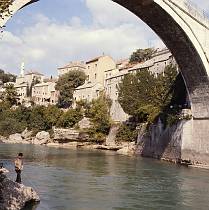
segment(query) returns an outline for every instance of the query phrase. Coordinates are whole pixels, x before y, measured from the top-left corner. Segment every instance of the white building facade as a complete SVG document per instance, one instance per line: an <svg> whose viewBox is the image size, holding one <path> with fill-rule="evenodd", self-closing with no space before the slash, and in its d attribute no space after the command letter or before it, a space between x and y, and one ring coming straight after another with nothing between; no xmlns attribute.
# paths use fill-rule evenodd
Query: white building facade
<svg viewBox="0 0 209 210"><path fill-rule="evenodd" d="M56 83L52 81L53 82L48 81L50 82L44 82L34 85L32 89L32 99L35 104L40 105L46 106L51 105L56 105L58 101L59 93L59 92L55 90Z"/></svg>
<svg viewBox="0 0 209 210"><path fill-rule="evenodd" d="M77 88L76 89L74 93L74 102L82 100L86 100L90 102L91 101L99 96L99 93L105 89L105 75L110 72L112 72L116 70L116 64L114 60L109 56L101 56L90 60L86 62L86 68L85 73L87 77L85 84Z"/></svg>

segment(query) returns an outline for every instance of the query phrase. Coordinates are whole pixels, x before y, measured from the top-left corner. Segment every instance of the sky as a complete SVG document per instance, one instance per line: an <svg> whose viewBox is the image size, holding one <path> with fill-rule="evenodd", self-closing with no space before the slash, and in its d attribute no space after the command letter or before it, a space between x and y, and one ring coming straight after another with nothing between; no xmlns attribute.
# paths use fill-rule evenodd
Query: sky
<svg viewBox="0 0 209 210"><path fill-rule="evenodd" d="M40 0L40 1L24 8L14 15L12 19L8 21L6 28L0 40L0 51L2 52L0 58L0 68L12 73L19 74L21 63L24 62L26 71L35 70L43 73L47 75L57 75L57 68L65 65L71 61L86 61L90 59L104 54L112 56L114 60L128 58L132 52L139 48L153 47L160 48L164 46L162 42L156 34L145 24L133 14L124 8L109 0ZM209 0L192 0L201 8L209 12Z"/></svg>

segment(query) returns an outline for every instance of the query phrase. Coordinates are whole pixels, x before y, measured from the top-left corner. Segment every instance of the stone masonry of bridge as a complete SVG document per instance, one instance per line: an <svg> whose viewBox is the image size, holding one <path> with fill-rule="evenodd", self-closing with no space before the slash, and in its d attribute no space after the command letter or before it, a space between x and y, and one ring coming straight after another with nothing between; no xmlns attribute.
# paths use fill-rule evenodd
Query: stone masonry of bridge
<svg viewBox="0 0 209 210"><path fill-rule="evenodd" d="M156 32L170 50L175 58L183 75L190 99L192 108L193 119L190 128L190 140L189 144L182 143L182 150L181 154L185 157L190 157L190 153L196 154L196 161L204 162L205 156L209 156L209 147L208 143L209 139L209 21L202 11L198 9L188 0L115 0L113 1L126 8L140 18ZM14 13L27 4L34 2L33 0L15 0L10 9L12 14ZM5 16L4 20L0 20L0 26L4 25L9 18Z"/></svg>

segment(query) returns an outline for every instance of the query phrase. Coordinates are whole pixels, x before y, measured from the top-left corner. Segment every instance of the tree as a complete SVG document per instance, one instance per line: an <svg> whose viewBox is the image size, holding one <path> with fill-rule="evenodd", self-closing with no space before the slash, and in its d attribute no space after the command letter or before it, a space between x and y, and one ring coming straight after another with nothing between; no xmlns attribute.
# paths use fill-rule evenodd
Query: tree
<svg viewBox="0 0 209 210"><path fill-rule="evenodd" d="M44 110L44 114L48 123L50 127L51 128L56 125L60 118L63 114L63 111L56 106L54 105L50 105Z"/></svg>
<svg viewBox="0 0 209 210"><path fill-rule="evenodd" d="M15 85L8 85L5 87L5 91L3 95L4 101L9 103L11 107L12 106L17 104L17 99L18 95L14 86Z"/></svg>
<svg viewBox="0 0 209 210"><path fill-rule="evenodd" d="M152 123L166 108L170 107L175 91L175 85L176 79L178 74L175 66L170 65L166 67L165 72L160 74L157 78L151 73L147 70L143 70L134 75L130 74L126 75L122 81L119 85L119 102L124 110L128 114L136 117L139 122L145 122Z"/></svg>
<svg viewBox="0 0 209 210"><path fill-rule="evenodd" d="M91 121L94 125L94 129L96 133L99 133L107 135L109 132L111 126L110 111L111 102L109 98L107 98L105 94L102 92L99 97L99 98L93 100L90 106L90 108L88 112L88 117L90 117Z"/></svg>
<svg viewBox="0 0 209 210"><path fill-rule="evenodd" d="M0 68L0 80L4 83L11 82L15 82L16 78L16 76L12 74L8 73L5 73L3 69L2 71Z"/></svg>
<svg viewBox="0 0 209 210"><path fill-rule="evenodd" d="M148 48L146 49L138 49L134 52L132 54L130 57L130 63L136 63L145 61L151 59L153 55L156 51L156 50L152 48Z"/></svg>
<svg viewBox="0 0 209 210"><path fill-rule="evenodd" d="M13 0L3 0L5 1L0 1L0 14L6 13L6 15L10 15L9 6L12 4ZM1 18L2 18L2 14L0 17Z"/></svg>
<svg viewBox="0 0 209 210"><path fill-rule="evenodd" d="M40 83L40 80L37 78L33 79L35 78L33 78L32 82L29 88L29 85L27 85L27 94L26 92L27 96L28 97L32 97L32 92L33 88L35 85Z"/></svg>
<svg viewBox="0 0 209 210"><path fill-rule="evenodd" d="M84 72L82 71L76 70L74 70L61 76L58 81L55 88L60 92L59 100L58 103L59 107L66 108L70 107L72 105L73 101L73 94L76 88L79 86L83 85L86 79L86 76Z"/></svg>

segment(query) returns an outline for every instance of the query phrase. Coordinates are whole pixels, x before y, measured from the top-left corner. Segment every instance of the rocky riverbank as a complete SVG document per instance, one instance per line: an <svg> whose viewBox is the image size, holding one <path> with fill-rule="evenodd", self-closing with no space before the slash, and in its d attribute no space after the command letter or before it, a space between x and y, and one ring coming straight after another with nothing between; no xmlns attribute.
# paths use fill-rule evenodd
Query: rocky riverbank
<svg viewBox="0 0 209 210"><path fill-rule="evenodd" d="M106 142L102 143L104 144L100 144L90 141L89 138L88 133L74 129L62 129L54 128L52 137L49 132L44 131L38 132L34 137L32 132L27 130L26 128L21 134L19 133L13 134L11 135L7 138L4 137L0 137L0 141L1 143L12 144L31 144L47 146L51 147L64 148L71 148L75 149L79 148L86 149L109 150L117 152L120 154L127 155L134 155L136 150L136 146L135 143L121 142L120 144L116 144L114 140L114 136L111 131L109 137L108 135ZM110 142L110 138L112 139Z"/></svg>
<svg viewBox="0 0 209 210"><path fill-rule="evenodd" d="M3 210L19 210L23 208L26 204L30 203L34 204L40 202L40 199L37 193L31 187L27 187L21 184L16 183L7 178L5 175L1 174L0 175L0 209Z"/></svg>

